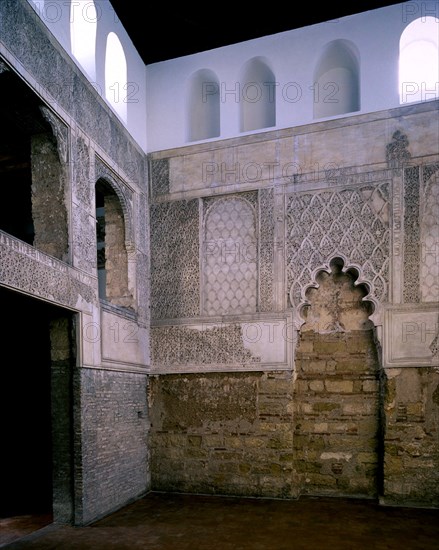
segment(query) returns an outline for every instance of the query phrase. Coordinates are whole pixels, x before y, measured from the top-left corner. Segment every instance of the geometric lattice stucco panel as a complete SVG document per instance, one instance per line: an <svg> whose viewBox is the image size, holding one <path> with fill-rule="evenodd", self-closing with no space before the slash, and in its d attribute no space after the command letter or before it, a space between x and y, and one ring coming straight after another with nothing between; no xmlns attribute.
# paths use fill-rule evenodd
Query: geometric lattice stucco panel
<svg viewBox="0 0 439 550"><path fill-rule="evenodd" d="M420 268L421 300L425 302L439 301L439 172L437 172L424 184L423 201L423 206L421 218L421 259Z"/></svg>
<svg viewBox="0 0 439 550"><path fill-rule="evenodd" d="M254 207L245 199L237 196L215 200L207 210L204 225L204 237L202 253L203 275L203 314L210 315L251 313L256 312L257 302L257 246L256 219Z"/></svg>
<svg viewBox="0 0 439 550"><path fill-rule="evenodd" d="M312 193L297 193L288 197L287 208L287 230L286 249L288 288L292 306L298 307L304 300L304 290L313 280L312 274L315 269L327 263L338 254L344 256L350 264L357 265L361 270L362 277L370 283L370 294L382 303L388 301L390 232L389 225L389 186L386 182L377 185L339 191L324 191Z"/></svg>
<svg viewBox="0 0 439 550"><path fill-rule="evenodd" d="M198 199L187 201L178 201L151 205L151 313L153 319L178 318L198 316L200 312L199 245L199 212Z"/></svg>

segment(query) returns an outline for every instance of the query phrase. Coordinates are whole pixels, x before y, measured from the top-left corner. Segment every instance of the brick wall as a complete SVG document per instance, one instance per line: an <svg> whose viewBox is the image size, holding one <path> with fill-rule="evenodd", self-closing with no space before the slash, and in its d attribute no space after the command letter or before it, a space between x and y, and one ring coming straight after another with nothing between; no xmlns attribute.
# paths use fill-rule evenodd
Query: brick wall
<svg viewBox="0 0 439 550"><path fill-rule="evenodd" d="M77 420L75 427L77 450L82 453L81 469L75 473L81 478L76 485L82 500L76 502L77 523L85 523L116 509L146 492L149 481L147 466L147 436L148 422L145 397L146 393L146 379L145 375L90 369L83 369L77 382L80 387L80 396L82 407L81 426Z"/></svg>

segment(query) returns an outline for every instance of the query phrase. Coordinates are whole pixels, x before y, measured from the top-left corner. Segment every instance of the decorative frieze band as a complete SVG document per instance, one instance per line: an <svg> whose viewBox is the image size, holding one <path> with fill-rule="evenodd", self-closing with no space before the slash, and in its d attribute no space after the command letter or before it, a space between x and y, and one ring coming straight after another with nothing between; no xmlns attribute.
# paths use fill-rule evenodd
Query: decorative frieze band
<svg viewBox="0 0 439 550"><path fill-rule="evenodd" d="M0 284L12 287L71 308L79 309L87 309L87 304L97 305L98 301L97 296L94 290L97 286L95 280L85 274L50 256L44 254L27 244L0 231Z"/></svg>

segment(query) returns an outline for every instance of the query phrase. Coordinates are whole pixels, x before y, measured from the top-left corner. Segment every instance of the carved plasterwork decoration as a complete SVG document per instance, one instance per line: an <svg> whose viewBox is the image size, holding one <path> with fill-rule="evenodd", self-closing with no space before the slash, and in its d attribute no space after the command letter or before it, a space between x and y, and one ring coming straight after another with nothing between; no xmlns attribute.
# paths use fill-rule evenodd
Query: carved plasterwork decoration
<svg viewBox="0 0 439 550"><path fill-rule="evenodd" d="M367 186L355 189L296 194L289 196L287 204L287 236L286 241L287 279L290 305L298 311L307 303L305 294L308 286L315 286L316 273L322 269L330 272L330 260L338 256L344 261L344 270L355 269L358 274L357 284L365 284L370 291L366 299L376 305L388 301L390 240L388 184L382 183L375 186Z"/></svg>
<svg viewBox="0 0 439 550"><path fill-rule="evenodd" d="M259 208L260 230L259 257L259 311L272 311L273 307L273 286L274 272L273 274L274 262L274 188L260 190Z"/></svg>
<svg viewBox="0 0 439 550"><path fill-rule="evenodd" d="M152 319L158 319L190 317L199 315L200 311L199 226L199 210L198 199L189 201L176 201L151 205L151 303Z"/></svg>
<svg viewBox="0 0 439 550"><path fill-rule="evenodd" d="M59 260L38 251L31 246L0 231L0 283L7 286L18 289L26 293L50 300L65 306L80 309L86 304L97 304L97 298L93 289L93 280L82 272L75 270Z"/></svg>
<svg viewBox="0 0 439 550"><path fill-rule="evenodd" d="M176 367L190 365L240 364L244 365L260 363L260 358L254 355L244 346L242 328L239 324L224 325L207 327L203 331L183 326L169 326L155 327L151 329L152 362L154 367Z"/></svg>
<svg viewBox="0 0 439 550"><path fill-rule="evenodd" d="M75 190L77 198L83 208L94 210L94 191L92 183L92 179L90 173L90 150L85 140L80 136L76 138L75 146L76 144L75 153L74 174Z"/></svg>
<svg viewBox="0 0 439 550"><path fill-rule="evenodd" d="M405 163L409 161L411 157L411 155L408 149L409 141L406 135L399 130L398 130L393 133L392 140L386 147L386 158L389 168L398 168L402 167Z"/></svg>
<svg viewBox="0 0 439 550"><path fill-rule="evenodd" d="M238 195L234 195L212 201L205 212L203 234L202 258L203 272L203 313L207 315L252 313L256 312L257 304L257 261L258 253L255 210L253 205L246 199Z"/></svg>
<svg viewBox="0 0 439 550"><path fill-rule="evenodd" d="M430 167L424 167L423 174L423 188L421 204L422 213L421 216L421 251L420 274L421 298L422 302L435 302L439 301L439 165L437 164Z"/></svg>
<svg viewBox="0 0 439 550"><path fill-rule="evenodd" d="M404 168L404 245L403 256L404 260L403 273L404 284L403 291L403 299L405 303L418 303L420 300L420 276L419 269L421 257L420 226L419 213L420 215L420 189L419 166Z"/></svg>
<svg viewBox="0 0 439 550"><path fill-rule="evenodd" d="M152 159L150 165L151 182L152 196L155 197L165 195L169 193L170 186L169 171L169 159Z"/></svg>

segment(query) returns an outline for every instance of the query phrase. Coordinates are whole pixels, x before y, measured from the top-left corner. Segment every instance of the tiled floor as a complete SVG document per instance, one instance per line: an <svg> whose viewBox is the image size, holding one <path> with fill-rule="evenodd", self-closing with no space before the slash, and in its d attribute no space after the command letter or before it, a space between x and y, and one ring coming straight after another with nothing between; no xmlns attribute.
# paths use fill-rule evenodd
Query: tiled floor
<svg viewBox="0 0 439 550"><path fill-rule="evenodd" d="M373 501L352 499L304 498L294 501L174 494L149 493L146 497L87 527L76 527L49 525L20 540L0 547L17 550L21 549L62 550L79 549L83 550L140 549L175 550L380 550L439 550L439 509L400 508L379 506Z"/></svg>

